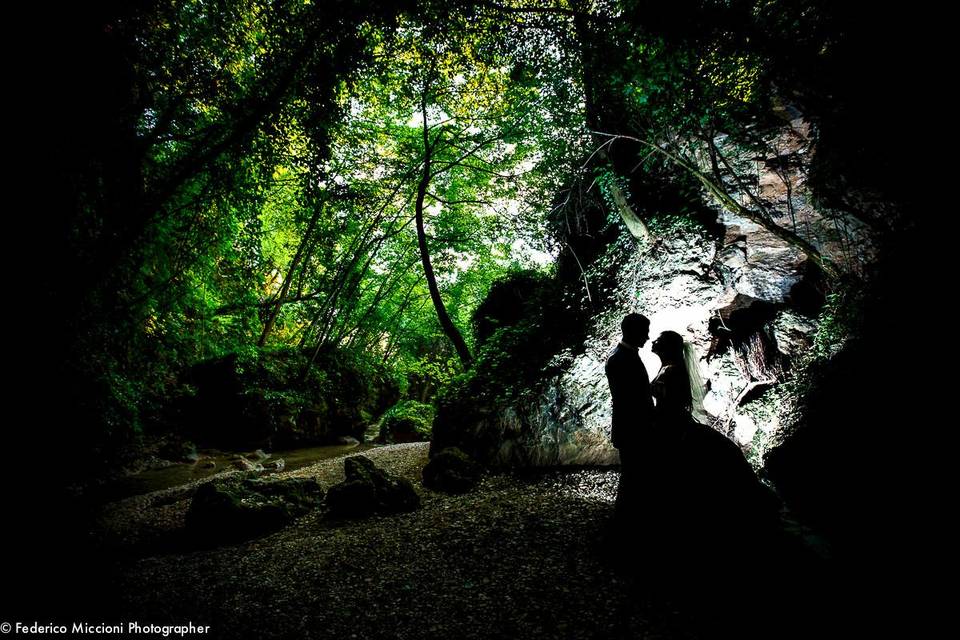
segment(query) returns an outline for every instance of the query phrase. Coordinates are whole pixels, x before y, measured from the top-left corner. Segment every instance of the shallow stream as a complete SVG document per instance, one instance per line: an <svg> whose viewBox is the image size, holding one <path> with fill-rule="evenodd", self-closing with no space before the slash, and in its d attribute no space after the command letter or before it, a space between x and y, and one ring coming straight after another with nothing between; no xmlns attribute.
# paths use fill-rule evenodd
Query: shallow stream
<svg viewBox="0 0 960 640"><path fill-rule="evenodd" d="M200 450L200 460L196 463L174 463L169 466L150 469L114 480L103 486L96 492L99 499L105 502L148 493L181 485L228 471L237 470L233 463L239 455L254 461L258 459L249 452L233 452ZM265 467L279 459L284 460L282 471L295 470L325 459L333 458L349 453L365 451L378 445L353 443L353 444L319 446L287 450L267 452L270 456L260 461ZM269 475L278 471L265 470L261 475ZM208 462L213 461L213 467Z"/></svg>

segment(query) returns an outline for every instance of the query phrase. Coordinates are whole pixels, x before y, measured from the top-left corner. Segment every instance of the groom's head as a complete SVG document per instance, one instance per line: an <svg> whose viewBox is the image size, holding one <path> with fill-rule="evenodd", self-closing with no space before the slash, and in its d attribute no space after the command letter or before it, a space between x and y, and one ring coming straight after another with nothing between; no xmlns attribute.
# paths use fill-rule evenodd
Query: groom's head
<svg viewBox="0 0 960 640"><path fill-rule="evenodd" d="M650 321L644 316L637 313L629 313L622 321L621 326L623 337L623 342L630 345L638 348L643 346L646 342L649 336L649 331Z"/></svg>

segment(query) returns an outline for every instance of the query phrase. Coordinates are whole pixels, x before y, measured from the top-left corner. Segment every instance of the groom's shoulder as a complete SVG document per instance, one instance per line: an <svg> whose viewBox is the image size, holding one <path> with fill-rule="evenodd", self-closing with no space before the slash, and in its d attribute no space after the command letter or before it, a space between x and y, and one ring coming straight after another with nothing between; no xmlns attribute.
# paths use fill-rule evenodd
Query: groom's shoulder
<svg viewBox="0 0 960 640"><path fill-rule="evenodd" d="M606 366L608 367L624 359L626 352L619 344L609 351L606 360Z"/></svg>

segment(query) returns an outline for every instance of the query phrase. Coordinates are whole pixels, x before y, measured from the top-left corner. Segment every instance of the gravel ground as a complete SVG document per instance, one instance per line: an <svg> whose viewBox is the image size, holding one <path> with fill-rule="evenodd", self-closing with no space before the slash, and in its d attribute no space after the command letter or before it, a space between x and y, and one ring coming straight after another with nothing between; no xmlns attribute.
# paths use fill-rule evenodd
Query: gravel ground
<svg viewBox="0 0 960 640"><path fill-rule="evenodd" d="M643 595L635 580L602 559L602 542L619 475L611 470L569 470L522 476L505 474L487 476L476 490L464 496L449 496L424 489L419 474L427 459L427 444L404 444L364 452L379 466L410 479L422 497L422 507L414 513L352 521L332 521L318 511L271 535L236 545L197 550L182 533L183 517L196 484L132 498L104 507L96 527L98 543L123 552L112 581L118 602L109 608L123 619L168 624L209 624L215 638L457 638L696 638L688 621L667 602ZM325 488L343 479L343 459L337 457L281 476L315 476Z"/></svg>

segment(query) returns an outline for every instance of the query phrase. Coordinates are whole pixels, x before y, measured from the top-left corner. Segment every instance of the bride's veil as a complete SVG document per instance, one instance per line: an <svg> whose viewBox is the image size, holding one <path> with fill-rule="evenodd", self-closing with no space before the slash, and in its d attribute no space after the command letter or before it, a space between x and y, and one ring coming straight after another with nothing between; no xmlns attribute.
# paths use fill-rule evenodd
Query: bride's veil
<svg viewBox="0 0 960 640"><path fill-rule="evenodd" d="M683 341L683 351L684 363L688 373L691 393L691 414L694 420L702 424L709 424L710 418L704 409L703 403L705 386L700 372L697 355L692 345L688 341Z"/></svg>

